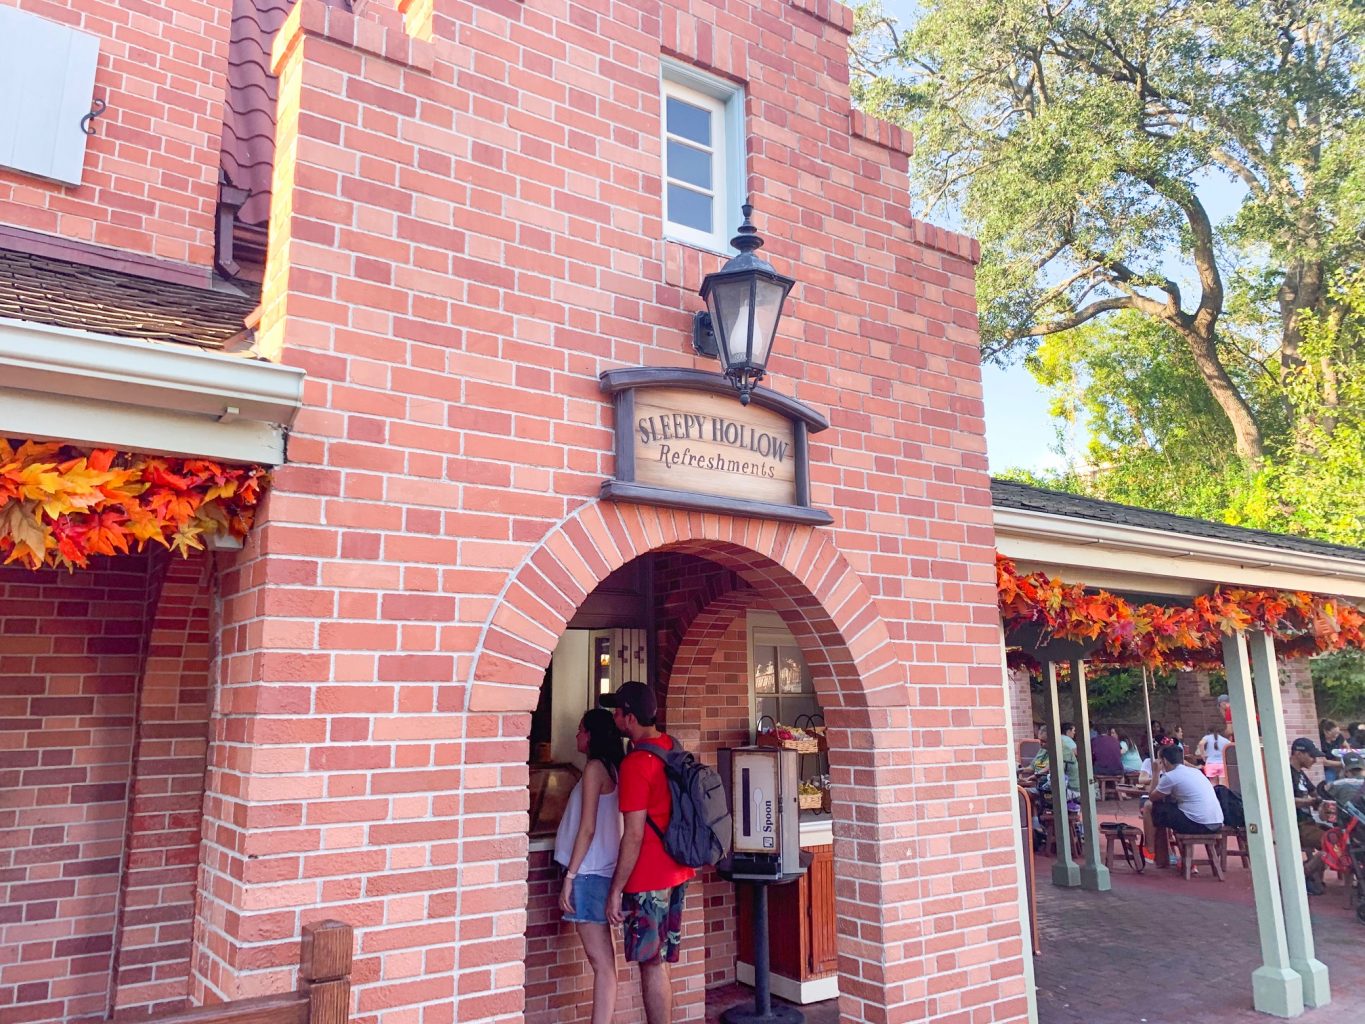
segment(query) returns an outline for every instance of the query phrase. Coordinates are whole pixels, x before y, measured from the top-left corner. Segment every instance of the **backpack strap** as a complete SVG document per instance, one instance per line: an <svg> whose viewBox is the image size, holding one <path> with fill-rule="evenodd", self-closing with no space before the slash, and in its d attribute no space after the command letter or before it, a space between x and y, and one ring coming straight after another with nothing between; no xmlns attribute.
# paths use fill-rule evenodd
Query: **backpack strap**
<svg viewBox="0 0 1365 1024"><path fill-rule="evenodd" d="M650 753L660 761L667 780L668 763L664 752L653 743L648 742L633 747L632 752L638 751ZM646 821L662 844L665 840L664 832L656 823L646 807ZM670 750L678 749L677 741L669 737L674 746Z"/></svg>

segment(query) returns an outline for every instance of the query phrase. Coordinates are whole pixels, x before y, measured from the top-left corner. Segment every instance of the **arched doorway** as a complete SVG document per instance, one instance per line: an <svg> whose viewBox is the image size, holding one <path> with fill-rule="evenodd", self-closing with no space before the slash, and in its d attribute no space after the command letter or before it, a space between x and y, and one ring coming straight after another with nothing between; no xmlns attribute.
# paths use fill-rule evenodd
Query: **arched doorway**
<svg viewBox="0 0 1365 1024"><path fill-rule="evenodd" d="M781 617L804 653L829 730L829 759L834 792L833 843L844 880L836 901L843 1020L873 1020L913 997L905 981L918 972L911 961L922 956L899 906L918 898L916 859L890 795L904 796L913 783L904 677L907 662L897 657L886 628L864 586L826 534L806 528L641 508L593 505L553 532L512 578L483 635L469 695L470 729L500 737L499 750L508 750L514 737L523 741L521 762L501 765L502 776L526 778L525 741L552 655L567 624L599 583L630 560L646 553L700 559L742 583L751 600ZM500 816L498 835L483 837L476 849L487 853L490 881L534 859L522 818ZM683 692L692 692L705 659L698 655L711 628L722 629L726 597L722 593L696 610L695 633L678 651L670 676L689 679ZM706 969L704 947L693 946L675 977L679 1020L701 1020ZM526 1019L567 1022L577 1019L574 1001L526 1006ZM539 883L533 873L522 900L521 935L544 924L533 905ZM520 955L489 967L510 979L520 972L523 985L536 966ZM664 681L665 715L678 706L669 681ZM462 888L461 901L477 904L480 885ZM485 877L467 859L466 877ZM702 622L711 604L714 627ZM700 929L699 903L690 910Z"/></svg>

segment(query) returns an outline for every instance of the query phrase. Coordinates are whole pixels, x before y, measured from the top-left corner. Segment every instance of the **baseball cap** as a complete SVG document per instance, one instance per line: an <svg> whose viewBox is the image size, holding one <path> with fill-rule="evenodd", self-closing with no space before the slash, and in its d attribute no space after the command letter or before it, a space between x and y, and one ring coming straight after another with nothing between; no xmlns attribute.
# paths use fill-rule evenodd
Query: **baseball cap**
<svg viewBox="0 0 1365 1024"><path fill-rule="evenodd" d="M1290 748L1292 753L1304 753L1316 758L1323 757L1322 753L1311 739L1306 737L1301 737L1294 740Z"/></svg>
<svg viewBox="0 0 1365 1024"><path fill-rule="evenodd" d="M657 717L657 703L653 690L643 682L635 681L626 681L613 693L602 696L599 702L602 707L622 710L632 714L641 721L651 721Z"/></svg>
<svg viewBox="0 0 1365 1024"><path fill-rule="evenodd" d="M1365 765L1365 753L1353 751L1348 751L1341 754L1341 759L1344 769L1350 769L1359 768Z"/></svg>

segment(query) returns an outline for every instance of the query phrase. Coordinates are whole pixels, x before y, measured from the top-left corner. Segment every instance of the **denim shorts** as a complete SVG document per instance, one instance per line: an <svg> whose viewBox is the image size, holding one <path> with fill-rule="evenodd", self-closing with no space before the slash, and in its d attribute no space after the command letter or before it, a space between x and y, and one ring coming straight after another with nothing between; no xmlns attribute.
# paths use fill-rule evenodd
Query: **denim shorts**
<svg viewBox="0 0 1365 1024"><path fill-rule="evenodd" d="M606 924L606 900L611 880L609 875L580 874L573 879L572 896L573 913L563 915L563 921L573 923L583 923Z"/></svg>

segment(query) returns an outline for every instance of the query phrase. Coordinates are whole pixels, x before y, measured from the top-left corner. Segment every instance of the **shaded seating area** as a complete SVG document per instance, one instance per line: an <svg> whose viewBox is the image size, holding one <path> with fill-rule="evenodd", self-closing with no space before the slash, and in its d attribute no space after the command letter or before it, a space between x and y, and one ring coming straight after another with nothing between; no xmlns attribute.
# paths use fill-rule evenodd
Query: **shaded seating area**
<svg viewBox="0 0 1365 1024"><path fill-rule="evenodd" d="M1046 753L1033 768L1046 763L1047 784L1035 784L1035 795L1044 804L1033 809L1048 854L1055 850L1050 879L1055 888L1107 893L1112 890L1111 871L1122 862L1133 874L1166 875L1168 838L1182 884L1199 874L1225 884L1230 858L1250 875L1263 962L1250 977L1253 1006L1265 1013L1286 1018L1331 1001L1326 969L1315 955L1289 776L1288 747L1278 667L1281 657L1363 643L1359 609L1305 593L1292 595L1221 588L1218 581L1204 581L1206 593L1152 601L1161 588L1150 571L1127 592L1115 593L1060 581L1041 572L1025 575L1004 559L998 569L1006 646L1015 664L1028 663L1042 683ZM1147 871L1145 845L1128 822L1101 823L1097 802L1143 794L1124 773L1097 770L1088 711L1087 674L1090 666L1221 667L1227 676L1234 735L1261 738L1261 742L1240 744L1241 765L1233 757L1229 780L1239 786L1247 826L1197 833L1157 828L1156 872ZM1072 797L1066 816L1068 841L1057 833L1065 797ZM1177 756L1171 769L1196 770ZM1070 690L1070 709L1063 715L1063 690ZM1073 765L1079 770L1079 782L1066 778ZM1358 568L1365 594L1365 567ZM1179 584L1188 593L1189 579Z"/></svg>

